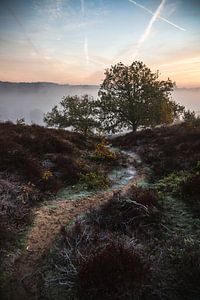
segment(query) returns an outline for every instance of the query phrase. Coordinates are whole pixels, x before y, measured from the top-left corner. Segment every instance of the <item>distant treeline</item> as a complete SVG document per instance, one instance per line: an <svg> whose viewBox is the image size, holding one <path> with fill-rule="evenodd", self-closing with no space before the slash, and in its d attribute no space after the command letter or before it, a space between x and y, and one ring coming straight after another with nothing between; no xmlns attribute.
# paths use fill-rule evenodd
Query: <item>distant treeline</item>
<svg viewBox="0 0 200 300"><path fill-rule="evenodd" d="M91 90L95 90L99 88L99 86L97 85L79 85L61 84L49 82L8 82L0 81L0 92L15 92L34 91L42 89L47 89L49 90L54 89L63 90L67 89L68 90L76 88L77 90L81 88L82 89Z"/></svg>

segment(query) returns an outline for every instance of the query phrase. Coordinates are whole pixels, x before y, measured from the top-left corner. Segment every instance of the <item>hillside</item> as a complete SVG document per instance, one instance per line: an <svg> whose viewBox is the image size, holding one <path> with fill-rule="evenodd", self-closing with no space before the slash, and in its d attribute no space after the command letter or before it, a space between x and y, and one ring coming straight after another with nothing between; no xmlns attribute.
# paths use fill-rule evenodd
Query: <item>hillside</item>
<svg viewBox="0 0 200 300"><path fill-rule="evenodd" d="M85 138L79 134L60 130L54 130L36 126L1 124L1 141L4 145L1 155L1 183L1 210L4 214L0 222L4 225L1 235L4 247L2 253L5 257L9 254L12 259L3 259L2 264L2 281L4 285L2 299L59 299L90 300L152 299L183 300L198 299L200 282L199 238L200 230L199 218L200 214L199 190L200 184L200 124L198 120L177 125L157 128L124 135L111 140L113 148L106 146L99 139ZM130 180L112 188L103 181L103 190L97 188L102 182L102 177L99 177L99 166L104 172L103 179L111 172L115 182L131 169L132 173L127 175ZM16 254L16 240L24 239ZM97 187L91 194L85 193L85 188ZM63 193L55 195L60 186L66 186ZM80 172L84 175L84 186L80 186ZM15 243L9 238L12 231ZM5 245L11 247L8 253ZM5 206L9 213L5 216ZM31 224L28 232L24 231ZM66 189L67 184L71 191Z"/></svg>
<svg viewBox="0 0 200 300"><path fill-rule="evenodd" d="M32 217L32 208L46 199L48 199L58 191L61 187L75 184L80 178L80 174L84 174L93 168L88 165L88 155L94 151L96 139L87 139L78 133L74 133L62 130L57 130L49 129L35 125L29 126L21 124L15 125L11 123L1 123L0 126L0 212L1 216L0 223L1 264L3 262L3 258L9 248L12 253L12 247L15 247L16 243L20 243L20 238L23 234L26 227L31 223Z"/></svg>

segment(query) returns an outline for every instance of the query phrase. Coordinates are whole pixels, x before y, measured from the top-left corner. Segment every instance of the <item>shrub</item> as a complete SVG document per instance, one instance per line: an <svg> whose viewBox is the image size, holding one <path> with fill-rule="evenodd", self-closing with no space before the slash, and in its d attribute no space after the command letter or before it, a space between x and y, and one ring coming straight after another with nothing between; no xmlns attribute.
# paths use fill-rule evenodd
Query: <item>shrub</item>
<svg viewBox="0 0 200 300"><path fill-rule="evenodd" d="M199 257L200 250L200 246L199 241L195 240L191 238L185 239L178 237L174 240L169 241L168 251L166 253L167 257L166 259L173 269L172 276L169 280L168 284L170 284L172 290L174 290L176 294L176 299L182 299L186 300L193 299L199 299L200 291L200 255Z"/></svg>
<svg viewBox="0 0 200 300"><path fill-rule="evenodd" d="M30 204L34 201L40 197L39 191L33 186L29 184L27 185L21 185L20 181L15 178L14 176L5 178L4 174L4 180L0 174L0 245L2 248L2 250L8 247L9 249L10 243L16 242L18 237L17 235L22 229L24 225L30 222L31 213L30 212Z"/></svg>
<svg viewBox="0 0 200 300"><path fill-rule="evenodd" d="M42 178L45 182L46 181L51 177L53 176L52 172L48 170L47 170L43 172L42 174Z"/></svg>
<svg viewBox="0 0 200 300"><path fill-rule="evenodd" d="M160 213L155 192L151 190L133 187L129 194L128 198L121 197L119 193L115 194L111 199L97 208L93 209L87 216L88 223L98 226L102 229L110 230L112 232L119 231L125 234L132 235L134 230L136 234L139 233L139 238L156 232L155 229L158 225L160 220Z"/></svg>
<svg viewBox="0 0 200 300"><path fill-rule="evenodd" d="M55 165L53 169L56 173L57 170L57 174L60 179L66 183L71 184L76 183L80 177L80 173L84 171L85 165L83 164L81 165L78 160L73 157L70 157L66 155L60 155L62 154L58 155L57 155L55 159L53 159L53 161Z"/></svg>
<svg viewBox="0 0 200 300"><path fill-rule="evenodd" d="M148 283L150 274L149 268L147 264L143 262L139 255L133 251L134 250L121 244L112 242L108 244L98 252L93 253L80 265L75 283L78 299L88 300L91 299L106 299L142 299L146 292L145 285Z"/></svg>
<svg viewBox="0 0 200 300"><path fill-rule="evenodd" d="M181 192L186 202L190 204L195 211L199 214L200 212L200 175L198 171L196 174L193 174L191 175L182 183L181 188Z"/></svg>
<svg viewBox="0 0 200 300"><path fill-rule="evenodd" d="M118 156L116 153L110 150L109 149L105 141L102 142L96 145L95 153L95 157L98 161L99 160L114 161L117 160Z"/></svg>
<svg viewBox="0 0 200 300"><path fill-rule="evenodd" d="M140 252L136 251L128 239L122 238L107 231L99 231L96 226L88 226L85 221L87 219L83 218L77 221L66 229L64 227L61 229L62 239L57 246L53 261L54 267L46 277L46 286L48 291L48 295L52 295L52 299L57 299L61 295L68 299L143 299L151 293L150 288L146 285L150 283L150 266L142 257Z"/></svg>
<svg viewBox="0 0 200 300"><path fill-rule="evenodd" d="M0 123L0 171L8 172L17 174L21 176L23 181L31 182L43 191L45 190L54 191L63 183L71 184L77 182L79 178L79 173L84 172L84 166L81 166L77 161L77 157L81 155L83 150L94 149L94 141L91 139L85 139L83 135L62 130L49 129L35 125L30 126L23 124L15 125L11 123ZM48 162L48 166L45 165L47 155L49 157ZM54 176L48 176L51 174L45 172L51 172ZM85 159L83 157L83 163L85 163Z"/></svg>
<svg viewBox="0 0 200 300"><path fill-rule="evenodd" d="M85 186L87 190L104 189L108 188L110 183L108 179L105 174L97 173L94 172L90 172L86 174L81 174L80 182Z"/></svg>
<svg viewBox="0 0 200 300"><path fill-rule="evenodd" d="M189 173L185 171L181 171L179 172L173 172L156 182L155 187L159 192L162 192L171 194L176 195L180 194L181 186L182 183L186 180L189 175Z"/></svg>
<svg viewBox="0 0 200 300"><path fill-rule="evenodd" d="M200 158L200 123L199 119L193 121L192 127L188 127L186 123L181 124L168 127L156 128L149 131L145 130L134 133L129 133L126 135L119 137L112 141L114 145L119 145L126 148L130 149L134 146L140 146L137 148L140 155L144 162L150 165L154 172L154 177L160 178L169 174L169 173L190 170L195 167L196 163Z"/></svg>
<svg viewBox="0 0 200 300"><path fill-rule="evenodd" d="M174 261L175 267L177 273L178 279L178 288L179 292L182 297L182 299L198 299L198 298L200 294L200 257L199 255L200 251L200 247L194 244L195 245L190 245L186 246L181 254L178 259Z"/></svg>

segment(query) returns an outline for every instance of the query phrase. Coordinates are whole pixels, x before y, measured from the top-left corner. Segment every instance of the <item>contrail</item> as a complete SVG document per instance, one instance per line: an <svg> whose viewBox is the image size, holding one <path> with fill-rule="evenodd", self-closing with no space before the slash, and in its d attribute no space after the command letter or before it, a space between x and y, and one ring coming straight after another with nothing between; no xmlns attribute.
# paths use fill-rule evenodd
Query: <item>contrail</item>
<svg viewBox="0 0 200 300"><path fill-rule="evenodd" d="M85 4L84 0L80 0L81 2L81 10L83 17L85 14Z"/></svg>
<svg viewBox="0 0 200 300"><path fill-rule="evenodd" d="M33 43L27 34L27 33L21 21L15 13L11 7L10 7L5 3L4 2L5 6L9 12L15 20L19 27L20 27L23 34L28 44L33 51L38 55L40 55L40 54L38 50Z"/></svg>
<svg viewBox="0 0 200 300"><path fill-rule="evenodd" d="M135 50L133 54L132 52L132 56L137 56L139 50L144 42L147 38L150 33L152 27L154 23L157 19L159 16L164 5L166 1L167 0L162 0L160 4L156 10L153 14L153 15L150 21L144 32L135 46L134 50ZM114 59L117 60L119 59L126 54L130 53L132 51L133 47L134 46L130 47L129 45L128 49L126 49L120 52L120 54Z"/></svg>
<svg viewBox="0 0 200 300"><path fill-rule="evenodd" d="M141 37L139 41L137 47L138 45L138 49L144 41L145 41L149 34L154 23L159 16L164 5L166 0L162 0L160 4L157 9L153 15L153 16L150 21L145 31Z"/></svg>
<svg viewBox="0 0 200 300"><path fill-rule="evenodd" d="M158 18L173 26L178 29L184 31L186 31L186 29L185 29L182 27L181 27L174 23L160 16L158 16ZM127 0L132 3L138 7L139 7L146 11L152 15L154 15L154 12L150 10L144 6L140 4L135 1L131 0Z"/></svg>
<svg viewBox="0 0 200 300"><path fill-rule="evenodd" d="M84 51L87 64L89 63L89 59L88 46L88 40L86 35L85 34L84 45Z"/></svg>
<svg viewBox="0 0 200 300"><path fill-rule="evenodd" d="M87 34L85 31L84 38L84 51L86 62L87 67L88 65L90 60L88 48L88 41ZM85 2L84 0L80 0L81 6L81 12L83 17L85 17Z"/></svg>

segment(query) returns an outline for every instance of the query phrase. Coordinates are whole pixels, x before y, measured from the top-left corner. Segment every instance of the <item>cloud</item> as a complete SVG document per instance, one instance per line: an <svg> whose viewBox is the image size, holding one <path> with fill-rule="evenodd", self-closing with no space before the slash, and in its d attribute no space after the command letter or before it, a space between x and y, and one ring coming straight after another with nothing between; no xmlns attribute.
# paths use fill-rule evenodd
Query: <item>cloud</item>
<svg viewBox="0 0 200 300"><path fill-rule="evenodd" d="M20 19L11 7L9 6L4 2L5 7L10 14L13 18L18 26L21 30L22 34L23 34L26 41L29 46L34 52L35 53L38 55L40 55L40 53L37 48L34 44L29 36L26 31L25 27Z"/></svg>
<svg viewBox="0 0 200 300"><path fill-rule="evenodd" d="M85 14L85 1L84 0L80 0L81 2L81 10L83 17Z"/></svg>
<svg viewBox="0 0 200 300"><path fill-rule="evenodd" d="M61 17L63 13L63 7L64 1L62 0L42 0L44 1L35 0L34 4L34 8L36 9L39 14L43 16L44 14L48 16L49 18L53 20ZM65 4L67 5L67 12L70 8L69 5Z"/></svg>
<svg viewBox="0 0 200 300"><path fill-rule="evenodd" d="M139 40L136 44L132 45L129 46L124 49L115 57L115 61L118 60L126 55L127 57L128 53L130 57L131 55L131 59L134 57L136 57L142 45L148 37L151 31L152 27L155 22L159 17L164 5L166 1L167 0L162 0L160 4L157 8L149 22L144 32L141 36Z"/></svg>
<svg viewBox="0 0 200 300"><path fill-rule="evenodd" d="M84 49L85 57L87 65L88 65L89 61L89 57L88 46L88 41L87 36L85 36L84 43Z"/></svg>
<svg viewBox="0 0 200 300"><path fill-rule="evenodd" d="M186 31L186 29L168 20L164 18L159 15L158 18L162 20L176 28L183 31ZM154 12L153 12L144 6L140 4L135 1L131 0L127 0L130 2L146 11L152 15L154 15Z"/></svg>
<svg viewBox="0 0 200 300"><path fill-rule="evenodd" d="M147 38L149 35L151 31L151 29L153 25L157 19L158 18L159 18L161 11L164 5L166 0L162 0L160 4L155 12L152 17L147 27L146 28L145 32L144 32L139 41L137 47L140 48L142 44Z"/></svg>

